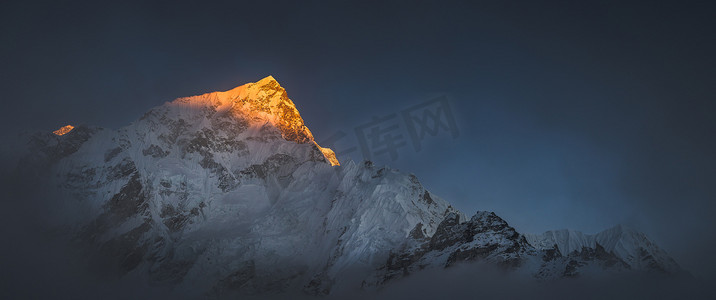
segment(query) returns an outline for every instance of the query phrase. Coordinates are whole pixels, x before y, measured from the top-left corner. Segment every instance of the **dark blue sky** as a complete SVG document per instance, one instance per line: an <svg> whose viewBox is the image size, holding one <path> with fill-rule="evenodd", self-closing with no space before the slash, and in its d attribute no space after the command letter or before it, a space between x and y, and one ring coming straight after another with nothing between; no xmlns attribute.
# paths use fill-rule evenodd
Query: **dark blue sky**
<svg viewBox="0 0 716 300"><path fill-rule="evenodd" d="M716 132L714 91L716 84L714 5L707 2L627 3L620 1L585 4L568 1L540 2L433 3L425 2L268 2L208 4L204 2L107 3L9 2L0 3L0 61L3 104L3 139L22 129L53 130L65 124L90 124L117 129L140 117L146 110L178 97L228 89L272 75L285 87L319 142L340 130L352 133L353 128L376 117L397 112L442 94L449 96L461 134L454 139L444 134L428 138L422 152L405 146L395 161L386 156L373 159L416 174L427 187L470 215L476 210L494 210L523 232L539 232L550 229L571 228L593 233L622 222L645 232L697 276L716 279L716 227L716 173Z"/></svg>

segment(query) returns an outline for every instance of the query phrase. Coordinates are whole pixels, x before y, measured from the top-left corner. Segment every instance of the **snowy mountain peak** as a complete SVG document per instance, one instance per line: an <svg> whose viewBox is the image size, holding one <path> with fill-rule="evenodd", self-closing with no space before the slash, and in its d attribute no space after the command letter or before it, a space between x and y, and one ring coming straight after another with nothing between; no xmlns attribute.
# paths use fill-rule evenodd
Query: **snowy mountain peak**
<svg viewBox="0 0 716 300"><path fill-rule="evenodd" d="M62 136L45 131L30 139L27 158L18 162L24 171L58 190L51 193L58 224L75 241L93 252L119 276L135 276L151 284L167 285L193 298L222 297L290 292L324 295L345 289L378 287L413 273L482 261L540 279L575 277L599 272L654 271L670 274L681 272L679 266L643 234L621 225L594 235L568 230L549 231L541 235L523 235L493 212L479 211L470 218L422 186L416 176L372 164L348 162L339 167L332 150L318 146L293 103L276 80L270 77L226 91L181 98L150 110L142 118L118 130L79 126Z"/></svg>
<svg viewBox="0 0 716 300"><path fill-rule="evenodd" d="M57 130L53 131L54 134L60 136L65 134L73 130L74 128L75 127L71 125L67 125L62 127Z"/></svg>
<svg viewBox="0 0 716 300"><path fill-rule="evenodd" d="M340 164L332 149L320 147L316 142L311 132L305 124L295 105L288 97L286 91L272 76L268 76L255 83L248 83L224 92L214 92L201 95L176 99L170 104L175 105L193 107L208 107L213 110L219 115L228 115L243 119L259 127L271 124L281 132L283 139L301 144L311 143L316 145L331 165L335 166Z"/></svg>
<svg viewBox="0 0 716 300"><path fill-rule="evenodd" d="M622 224L592 235L583 233L579 231L563 229L545 232L541 234L526 234L525 236L529 243L538 249L551 249L555 247L563 254L578 252L585 248L603 247L606 252L611 253L623 261L633 269L644 269L655 270L674 274L682 272L677 263L664 251L655 244L644 234Z"/></svg>

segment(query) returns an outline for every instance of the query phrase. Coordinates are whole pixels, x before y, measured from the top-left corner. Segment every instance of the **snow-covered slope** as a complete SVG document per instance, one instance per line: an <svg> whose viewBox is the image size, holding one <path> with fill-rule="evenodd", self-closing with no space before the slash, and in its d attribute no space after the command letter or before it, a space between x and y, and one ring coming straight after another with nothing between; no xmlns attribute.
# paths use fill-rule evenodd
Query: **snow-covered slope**
<svg viewBox="0 0 716 300"><path fill-rule="evenodd" d="M584 248L594 248L598 245L622 260L632 269L646 269L671 273L678 273L682 271L677 263L643 234L623 225L619 225L590 236L579 231L567 230L548 231L540 235L528 234L524 237L538 249L551 249L556 247L563 253L569 253L580 251Z"/></svg>
<svg viewBox="0 0 716 300"><path fill-rule="evenodd" d="M540 236L520 234L504 220L493 213L481 211L476 213L470 220L462 222L455 214L448 215L438 227L435 234L431 236L411 234L402 245L392 252L386 264L380 267L366 283L370 286L378 286L425 269L447 268L458 263L486 262L538 279L553 279L583 276L591 277L621 272L642 273L654 273L666 275L681 275L685 273L666 253L651 242L642 234L622 226L618 226L593 236L566 230L546 233Z"/></svg>
<svg viewBox="0 0 716 300"><path fill-rule="evenodd" d="M369 162L358 164L350 162L340 166L331 150L318 146L283 89L272 77L228 91L178 99L151 110L139 120L120 130L86 129L80 126L64 135L42 134L34 138L32 148L47 154L45 159L29 156L39 164L51 164L54 182L66 195L63 215L81 241L98 247L104 255L115 258L119 274L138 273L157 283L180 284L180 288L219 293L234 289L247 293L257 293L302 289L313 294L328 293L341 273L356 269L371 269L387 258L389 250L398 245L416 224L422 223L424 234L431 235L445 215L455 211L448 203L425 190L414 176L372 166Z"/></svg>
<svg viewBox="0 0 716 300"><path fill-rule="evenodd" d="M22 161L23 170L38 170L37 177L49 173L58 192L58 221L94 256L109 257L119 276L136 276L155 284L172 286L189 294L222 296L228 293L255 294L300 291L315 295L328 294L336 288L379 286L427 266L446 267L462 261L485 260L511 268L526 270L541 278L563 277L594 264L617 270L621 268L677 270L678 266L641 234L620 228L593 236L569 232L553 232L538 236L522 236L494 213L480 212L469 220L443 200L426 190L415 176L367 163L339 162L331 150L318 145L283 88L271 76L231 90L178 99L148 111L142 118L118 131L77 125L60 135L41 132L30 139L28 156Z"/></svg>

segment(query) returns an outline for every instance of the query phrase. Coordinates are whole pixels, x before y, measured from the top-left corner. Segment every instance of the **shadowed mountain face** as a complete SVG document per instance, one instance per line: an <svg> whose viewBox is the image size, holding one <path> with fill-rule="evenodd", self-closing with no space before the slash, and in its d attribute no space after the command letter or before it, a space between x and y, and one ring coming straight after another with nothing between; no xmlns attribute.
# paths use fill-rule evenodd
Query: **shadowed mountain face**
<svg viewBox="0 0 716 300"><path fill-rule="evenodd" d="M450 214L441 222L432 237L419 234L421 224L417 225L405 243L389 256L387 263L374 273L373 284L383 285L391 281L425 269L447 268L462 262L487 262L508 270L542 280L602 275L629 272L669 275L687 275L669 256L653 244L642 234L621 226L610 229L593 236L571 231L572 234L582 237L581 241L573 242L571 248L565 246L565 239L554 239L551 231L541 235L521 235L505 221L493 213L481 211L476 213L470 220L461 223L459 214Z"/></svg>
<svg viewBox="0 0 716 300"><path fill-rule="evenodd" d="M133 276L154 285L169 286L188 295L220 297L241 294L305 293L311 295L327 295L338 289L377 289L424 269L442 269L461 263L485 262L541 280L619 272L656 272L675 275L683 272L674 261L642 234L619 226L594 236L568 231L549 232L539 236L523 236L492 212L479 212L470 219L443 200L427 191L414 176L369 163L338 162L332 150L318 146L284 89L271 76L231 90L178 99L151 110L133 124L117 130L78 126L62 134L40 133L30 136L28 155L22 162L22 171L49 181L57 191L58 225L93 257L99 257L117 277Z"/></svg>

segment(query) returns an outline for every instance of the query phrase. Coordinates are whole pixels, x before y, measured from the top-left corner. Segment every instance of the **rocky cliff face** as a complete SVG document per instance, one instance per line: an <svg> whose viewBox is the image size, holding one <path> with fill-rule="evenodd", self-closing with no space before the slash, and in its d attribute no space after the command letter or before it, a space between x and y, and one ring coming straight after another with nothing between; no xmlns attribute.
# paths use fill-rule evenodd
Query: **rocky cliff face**
<svg viewBox="0 0 716 300"><path fill-rule="evenodd" d="M368 286L378 286L425 269L437 269L450 267L458 263L487 262L505 269L543 280L626 272L657 273L667 275L677 275L683 272L673 260L643 235L623 226L613 228L592 236L572 231L574 235L581 237L580 242L571 244L563 238L554 239L554 232L548 232L542 235L524 235L517 232L505 221L493 213L483 211L475 214L470 220L462 222L457 214L450 214L441 222L432 236L419 235L420 223L403 244L391 253L386 263L364 284Z"/></svg>
<svg viewBox="0 0 716 300"><path fill-rule="evenodd" d="M26 169L43 169L36 176L48 176L56 190L64 227L89 252L109 259L117 276L138 276L156 285L168 285L192 295L262 294L300 291L313 295L329 295L334 288L351 286L378 287L425 268L444 268L459 263L484 260L543 279L576 276L590 270L659 270L672 273L679 267L643 235L632 233L612 234L607 238L596 237L584 243L566 242L557 235L523 236L493 213L479 212L470 219L424 188L416 177L368 162L340 164L330 149L319 147L283 88L271 76L231 90L178 99L155 108L127 127L115 130L79 126L63 134L41 133L30 138Z"/></svg>

